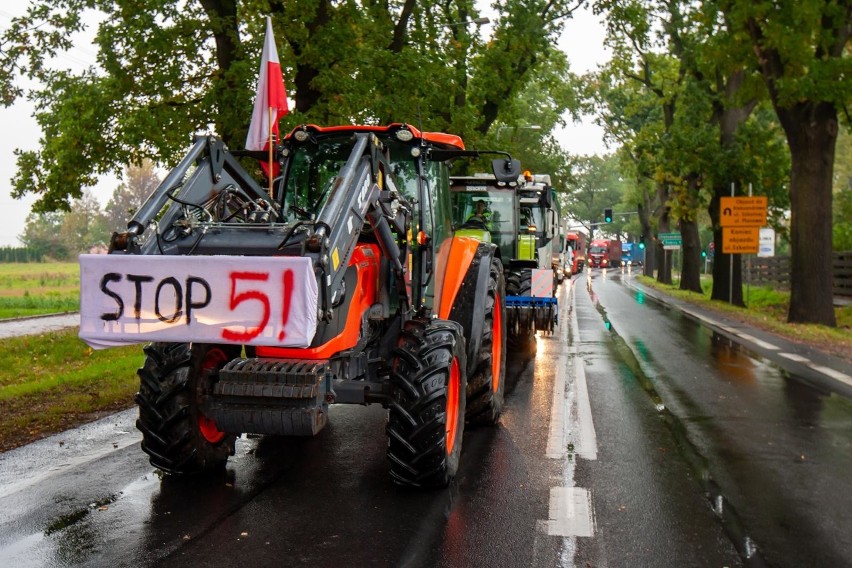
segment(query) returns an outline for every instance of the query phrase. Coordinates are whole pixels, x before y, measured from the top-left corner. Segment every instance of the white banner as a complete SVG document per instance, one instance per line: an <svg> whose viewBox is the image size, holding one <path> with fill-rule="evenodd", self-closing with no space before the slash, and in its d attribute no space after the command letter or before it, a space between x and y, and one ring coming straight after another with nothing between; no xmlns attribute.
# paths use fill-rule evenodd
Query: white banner
<svg viewBox="0 0 852 568"><path fill-rule="evenodd" d="M205 256L80 255L80 338L95 349L153 341L223 343L296 347L309 347L316 329L317 319L318 286L310 258L300 257Z"/></svg>

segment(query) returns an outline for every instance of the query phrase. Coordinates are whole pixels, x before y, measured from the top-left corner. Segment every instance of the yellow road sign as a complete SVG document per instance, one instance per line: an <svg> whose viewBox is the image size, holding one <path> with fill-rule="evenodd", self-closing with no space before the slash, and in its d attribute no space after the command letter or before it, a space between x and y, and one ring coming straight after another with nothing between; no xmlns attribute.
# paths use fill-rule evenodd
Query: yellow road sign
<svg viewBox="0 0 852 568"><path fill-rule="evenodd" d="M722 252L726 254L756 254L759 250L759 227L723 227L723 233Z"/></svg>
<svg viewBox="0 0 852 568"><path fill-rule="evenodd" d="M751 197L720 197L720 222L722 227L760 227L766 225L767 215L767 203L768 201L766 196L755 196Z"/></svg>

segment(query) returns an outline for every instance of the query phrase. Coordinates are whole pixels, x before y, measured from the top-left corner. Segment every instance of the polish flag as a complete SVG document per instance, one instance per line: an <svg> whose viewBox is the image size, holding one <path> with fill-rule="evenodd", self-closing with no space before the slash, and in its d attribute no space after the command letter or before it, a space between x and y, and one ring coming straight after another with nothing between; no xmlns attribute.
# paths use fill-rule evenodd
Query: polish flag
<svg viewBox="0 0 852 568"><path fill-rule="evenodd" d="M272 29L271 17L267 16L266 32L252 118L247 137L245 146L247 150L269 150L270 139L273 135L277 138L279 131L278 120L289 112L286 96L286 92ZM269 163L261 162L264 171L269 175Z"/></svg>

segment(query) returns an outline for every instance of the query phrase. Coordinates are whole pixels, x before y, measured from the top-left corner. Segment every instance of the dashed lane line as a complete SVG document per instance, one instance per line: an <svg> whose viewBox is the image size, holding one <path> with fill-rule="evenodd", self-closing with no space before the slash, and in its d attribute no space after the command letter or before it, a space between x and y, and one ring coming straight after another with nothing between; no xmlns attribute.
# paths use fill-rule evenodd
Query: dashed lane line
<svg viewBox="0 0 852 568"><path fill-rule="evenodd" d="M549 518L546 524L547 535L566 537L590 537L594 535L595 524L592 509L590 492L586 489L575 487L554 487L550 489L549 504Z"/></svg>

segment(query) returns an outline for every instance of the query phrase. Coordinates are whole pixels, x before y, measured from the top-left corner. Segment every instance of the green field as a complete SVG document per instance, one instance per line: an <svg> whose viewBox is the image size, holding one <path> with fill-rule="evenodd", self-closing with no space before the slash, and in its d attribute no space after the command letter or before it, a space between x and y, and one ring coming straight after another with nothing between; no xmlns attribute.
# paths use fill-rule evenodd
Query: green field
<svg viewBox="0 0 852 568"><path fill-rule="evenodd" d="M79 310L79 264L67 262L65 263L0 263L0 319L73 311Z"/></svg>

